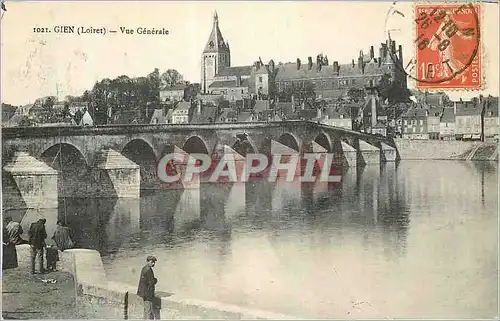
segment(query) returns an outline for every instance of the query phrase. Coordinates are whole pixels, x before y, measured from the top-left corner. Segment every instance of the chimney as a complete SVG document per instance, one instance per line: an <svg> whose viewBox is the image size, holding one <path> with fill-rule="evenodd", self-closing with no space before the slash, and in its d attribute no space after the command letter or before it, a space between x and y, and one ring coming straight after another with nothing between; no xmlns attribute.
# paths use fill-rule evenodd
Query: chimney
<svg viewBox="0 0 500 321"><path fill-rule="evenodd" d="M374 48L372 45L370 48L370 60L373 60L374 58Z"/></svg>
<svg viewBox="0 0 500 321"><path fill-rule="evenodd" d="M352 66L354 69L355 66L355 62L353 58L352 60Z"/></svg>
<svg viewBox="0 0 500 321"><path fill-rule="evenodd" d="M311 70L313 65L312 59L313 58L309 56L308 59L308 70Z"/></svg>
<svg viewBox="0 0 500 321"><path fill-rule="evenodd" d="M392 39L390 44L391 46L390 51L394 56L396 53L396 42L393 40Z"/></svg>
<svg viewBox="0 0 500 321"><path fill-rule="evenodd" d="M317 71L321 71L322 67L322 58L319 54L317 57Z"/></svg>
<svg viewBox="0 0 500 321"><path fill-rule="evenodd" d="M300 70L301 65L301 61L298 57L296 62L297 68L297 70Z"/></svg>
<svg viewBox="0 0 500 321"><path fill-rule="evenodd" d="M379 49L379 59L380 57L379 61L380 60L384 57L384 53L383 46L385 44L381 44L381 47Z"/></svg>
<svg viewBox="0 0 500 321"><path fill-rule="evenodd" d="M371 97L371 122L372 128L376 125L377 121L377 112L376 107L377 103L375 94L372 94Z"/></svg>
<svg viewBox="0 0 500 321"><path fill-rule="evenodd" d="M403 58L402 45L399 45L398 48L398 55L399 63L402 64L403 62Z"/></svg>
<svg viewBox="0 0 500 321"><path fill-rule="evenodd" d="M333 70L336 74L338 77L339 73L339 66L338 61L334 61L333 64ZM353 61L354 63L354 60Z"/></svg>
<svg viewBox="0 0 500 321"><path fill-rule="evenodd" d="M358 59L358 68L362 70L362 73L364 73L364 65L363 58L361 55Z"/></svg>
<svg viewBox="0 0 500 321"><path fill-rule="evenodd" d="M454 102L454 113L456 116L457 103L458 102Z"/></svg>
<svg viewBox="0 0 500 321"><path fill-rule="evenodd" d="M323 63L324 63L324 65L328 66L329 65L329 61L327 55L325 55Z"/></svg>

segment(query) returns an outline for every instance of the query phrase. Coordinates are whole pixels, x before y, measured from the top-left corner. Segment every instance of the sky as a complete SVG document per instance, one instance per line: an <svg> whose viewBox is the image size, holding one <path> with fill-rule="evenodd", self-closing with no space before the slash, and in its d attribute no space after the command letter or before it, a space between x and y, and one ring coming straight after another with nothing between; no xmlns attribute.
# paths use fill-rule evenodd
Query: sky
<svg viewBox="0 0 500 321"><path fill-rule="evenodd" d="M398 29L391 34L403 47L404 56L412 56L414 27L411 20L392 15L386 22L386 15L393 3L372 1L341 2L337 1L325 2L290 1L286 2L159 2L128 2L124 1L92 2L6 1L7 11L1 20L1 102L17 105L31 103L39 97L58 94L61 100L67 95L80 95L87 89L91 89L96 81L123 75L131 77L145 76L156 68L162 72L168 69L176 69L189 81L199 83L201 54L212 28L214 11L218 12L220 28L225 39L230 44L232 66L250 65L261 57L263 61L292 62L299 58L303 61L320 53L326 54L331 62L348 63L357 58L361 49L366 53L373 44L377 57L379 44L386 41L388 29ZM486 73L486 89L480 93L498 95L498 4L484 4L482 36L483 42L483 69ZM114 34L62 34L54 32L54 25L113 29L119 32ZM119 27L135 29L139 27L169 29L169 35L125 35L120 33ZM396 3L398 10L410 17L412 13L412 2ZM452 98L468 98L480 92L448 91ZM34 33L34 27L48 28L52 33Z"/></svg>

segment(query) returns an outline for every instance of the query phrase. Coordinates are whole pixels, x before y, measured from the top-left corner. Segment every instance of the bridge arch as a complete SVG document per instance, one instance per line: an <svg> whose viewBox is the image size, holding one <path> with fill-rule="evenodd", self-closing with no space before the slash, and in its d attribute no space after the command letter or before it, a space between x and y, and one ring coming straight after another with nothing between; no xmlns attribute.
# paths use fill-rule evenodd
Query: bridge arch
<svg viewBox="0 0 500 321"><path fill-rule="evenodd" d="M185 152L190 154L194 153L203 154L210 154L208 146L205 140L201 137L197 135L195 135L188 137L188 139L183 143L182 148Z"/></svg>
<svg viewBox="0 0 500 321"><path fill-rule="evenodd" d="M141 187L144 187L144 185L156 179L157 175L157 160L155 151L153 147L145 140L140 138L136 138L128 142L122 149L121 154L126 157L132 161L140 167Z"/></svg>
<svg viewBox="0 0 500 321"><path fill-rule="evenodd" d="M314 138L314 142L315 142L324 148L329 152L331 152L333 148L332 144L332 140L330 136L323 131L322 131Z"/></svg>
<svg viewBox="0 0 500 321"><path fill-rule="evenodd" d="M300 140L297 136L292 133L284 133L279 137L278 142L291 148L299 152L301 151L301 145Z"/></svg>
<svg viewBox="0 0 500 321"><path fill-rule="evenodd" d="M39 157L39 159L51 167L58 171L59 175L58 180L58 195L61 197L76 197L86 195L89 181L89 171L90 169L87 161L80 149L74 145L69 143L57 143L44 150Z"/></svg>

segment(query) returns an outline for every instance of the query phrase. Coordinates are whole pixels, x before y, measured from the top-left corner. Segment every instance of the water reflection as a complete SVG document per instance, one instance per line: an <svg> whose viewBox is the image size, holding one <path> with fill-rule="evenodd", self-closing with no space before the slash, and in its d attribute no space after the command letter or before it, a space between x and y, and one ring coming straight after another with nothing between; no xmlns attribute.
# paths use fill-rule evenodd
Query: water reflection
<svg viewBox="0 0 500 321"><path fill-rule="evenodd" d="M199 189L154 191L142 194L140 201L107 200L66 200L68 225L77 231L79 245L101 250L109 278L135 285L139 268L148 253L154 254L160 259L157 268L160 288L190 297L227 302L310 317L355 317L352 300L371 302L371 308L356 309L357 317L450 317L472 313L448 302L459 301L461 288L450 281L450 275L458 275L457 266L475 271L482 268L484 274L466 273L469 284L482 284L484 293L497 294L496 282L484 283L480 276L497 271L492 258L486 267L481 255L497 252L495 226L498 190L496 165L453 162L407 162L400 165L370 166L345 170L339 183L322 184L256 181L236 184L202 184ZM492 311L493 303L472 295L467 299L483 309L471 317L482 317ZM474 255L467 257L452 254L465 246L478 248ZM441 297L433 293L442 286L454 290ZM426 298L418 310L413 302L416 295ZM421 287L422 278L429 282L427 291ZM397 300L391 293L404 293ZM465 235L467 240L454 240Z"/></svg>

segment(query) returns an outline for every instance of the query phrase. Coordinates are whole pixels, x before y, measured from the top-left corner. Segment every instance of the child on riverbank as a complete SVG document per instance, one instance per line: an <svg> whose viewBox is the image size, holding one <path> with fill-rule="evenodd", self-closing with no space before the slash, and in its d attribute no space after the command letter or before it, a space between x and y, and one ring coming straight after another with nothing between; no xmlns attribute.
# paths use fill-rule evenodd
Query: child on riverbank
<svg viewBox="0 0 500 321"><path fill-rule="evenodd" d="M51 245L47 245L46 251L47 267L47 271L56 271L56 262L59 261L58 249L55 247Z"/></svg>

